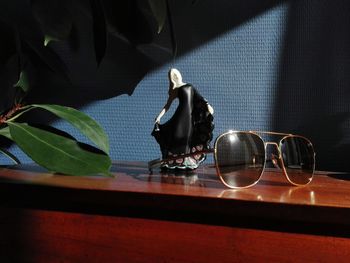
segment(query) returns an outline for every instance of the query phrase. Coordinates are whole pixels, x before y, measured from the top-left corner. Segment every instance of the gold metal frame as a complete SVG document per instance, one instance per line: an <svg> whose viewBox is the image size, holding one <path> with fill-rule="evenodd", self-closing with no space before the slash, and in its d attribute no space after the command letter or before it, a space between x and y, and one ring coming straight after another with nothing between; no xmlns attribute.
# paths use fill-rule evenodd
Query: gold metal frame
<svg viewBox="0 0 350 263"><path fill-rule="evenodd" d="M265 131L234 131L230 130L218 136L215 141L214 146L214 157L216 170L219 177L222 183L226 186L233 189L242 189L247 188L253 186L258 183L261 177L264 172L266 164L266 151L267 145L275 145L278 151L278 158L281 164L281 168L284 175L289 183L296 186L304 186L309 184L312 180L315 169L315 154L313 146L310 140L305 137L298 135L284 133ZM260 175L255 182L249 185L245 186L236 187L228 185L224 180L221 175L220 170L217 163L217 143L220 138L229 134L233 134L235 133L248 133L256 135L261 140L264 145L265 154L264 161L264 165ZM289 178L282 156L281 151L282 141L290 137L297 137L305 139L311 146L313 151L313 160L312 175L310 180L305 184L298 184L294 182ZM259 134L275 135L279 136L283 136L277 143L275 142L265 141Z"/></svg>
<svg viewBox="0 0 350 263"><path fill-rule="evenodd" d="M226 186L233 189L240 189L247 188L253 186L258 183L265 169L266 163L266 151L267 145L275 145L278 151L278 158L281 164L282 171L287 181L293 185L298 186L304 186L309 184L312 180L315 169L315 154L313 146L310 140L303 136L292 134L283 133L267 131L234 131L230 130L219 135L216 139L214 145L214 149L210 149L187 154L180 155L165 159L162 160L160 159L153 160L148 163L148 167L151 174L153 169L158 167L162 164L167 162L181 158L190 157L194 155L203 154L214 153L214 158L216 170L221 182ZM232 134L234 133L248 133L256 135L261 140L264 145L264 165L260 175L255 182L247 186L237 187L231 186L226 183L222 177L220 170L217 163L217 143L221 137L225 136L228 134ZM312 174L310 180L305 184L298 184L294 182L289 178L283 159L281 152L282 141L290 137L294 137L301 138L307 141L312 148L313 152L313 161ZM277 142L265 141L259 134L275 135L283 137Z"/></svg>

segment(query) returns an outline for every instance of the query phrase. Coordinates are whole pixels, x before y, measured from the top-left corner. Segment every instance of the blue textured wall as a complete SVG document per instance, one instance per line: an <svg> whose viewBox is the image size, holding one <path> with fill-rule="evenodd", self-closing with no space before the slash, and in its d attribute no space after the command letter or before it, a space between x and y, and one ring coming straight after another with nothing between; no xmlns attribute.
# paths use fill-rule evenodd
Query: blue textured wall
<svg viewBox="0 0 350 263"><path fill-rule="evenodd" d="M178 68L182 73L184 81L193 84L214 108L215 126L214 137L220 133L229 129L245 130L250 129L269 130L272 124L271 117L274 104L278 70L285 29L288 4L281 4L258 15L189 52L147 74L137 86L132 96L124 95L101 101L95 102L82 108L82 110L96 119L105 129L109 135L111 147L111 158L117 160L149 160L159 157L158 145L150 134L153 127L154 119L163 107L167 99L167 92L168 86L167 71L172 67ZM69 132L79 139L84 140L69 126L59 120L54 126ZM20 156L21 161L31 162L13 146L11 151ZM170 117L175 105L164 117L163 121Z"/></svg>
<svg viewBox="0 0 350 263"><path fill-rule="evenodd" d="M193 83L214 108L215 126L214 137L225 130L232 129L242 130L249 129L256 129L269 130L271 126L271 117L276 86L276 78L284 29L284 21L286 6L284 5L271 10L251 20L232 31L228 32L171 63L166 65L146 76L140 83L131 97L123 96L105 102L105 110L107 118L100 119L109 132L113 148L112 157L118 159L141 160L148 160L159 156L158 146L150 135L153 125L153 121L166 102L168 85L167 74L168 68L177 67L182 73L184 81ZM94 107L87 107L86 111L96 116L101 116ZM107 120L113 115L113 122ZM171 116L171 110L165 117Z"/></svg>
<svg viewBox="0 0 350 263"><path fill-rule="evenodd" d="M271 130L301 134L311 139L317 152L316 169L345 171L349 170L347 157L350 150L350 20L350 1L346 0L284 0L200 0L193 6L189 0L170 0L179 52L176 59L170 61L169 27L165 26L164 31L149 45L134 47L120 37L110 36L107 53L99 68L96 64L93 48L91 19L78 15L75 22L81 45L74 51L67 43L61 42L50 44L65 62L69 70L73 85L60 81L51 73L46 77L41 77L41 87L32 91L30 99L36 103L59 103L78 107L99 121L110 137L111 157L116 160L147 160L159 157L158 146L150 134L153 127L153 121L166 102L168 85L167 72L171 67L176 67L182 72L184 80L193 84L215 109L215 136L228 129L245 130ZM54 125L69 132L79 139L84 140L77 132L62 122L55 121ZM12 150L23 162L31 162L15 146ZM171 117L174 108L162 120ZM0 156L0 163L9 162ZM40 71L40 77L49 72Z"/></svg>

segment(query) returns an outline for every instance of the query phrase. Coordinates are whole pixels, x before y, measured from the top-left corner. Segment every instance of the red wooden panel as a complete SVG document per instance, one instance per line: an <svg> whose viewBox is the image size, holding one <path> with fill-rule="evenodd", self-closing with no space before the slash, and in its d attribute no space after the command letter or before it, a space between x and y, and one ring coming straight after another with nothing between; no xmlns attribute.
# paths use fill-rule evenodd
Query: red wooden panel
<svg viewBox="0 0 350 263"><path fill-rule="evenodd" d="M1 243L1 262L7 261L44 262L335 262L350 262L350 239L278 232L230 227L207 225L144 219L79 214L58 212L26 210L7 210L8 217L1 219L0 227L2 234L0 238ZM20 219L14 220L17 215Z"/></svg>

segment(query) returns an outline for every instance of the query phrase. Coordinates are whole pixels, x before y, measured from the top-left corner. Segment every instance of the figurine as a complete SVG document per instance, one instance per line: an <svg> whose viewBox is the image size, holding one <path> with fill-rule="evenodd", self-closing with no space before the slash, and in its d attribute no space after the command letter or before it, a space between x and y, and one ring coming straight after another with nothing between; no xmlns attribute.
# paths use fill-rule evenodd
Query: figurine
<svg viewBox="0 0 350 263"><path fill-rule="evenodd" d="M163 159L180 155L193 153L204 150L209 149L209 145L212 138L212 132L214 128L213 119L213 109L191 84L183 83L181 74L178 70L173 68L168 72L169 82L168 99L164 107L155 120L155 124L152 134L155 138L160 146ZM188 169L192 170L197 168L201 162L205 161L206 155L202 153L190 157L180 158L163 164L161 168L174 169ZM178 98L179 102L178 106L173 116L164 124L160 124L161 117L168 111L173 101Z"/></svg>

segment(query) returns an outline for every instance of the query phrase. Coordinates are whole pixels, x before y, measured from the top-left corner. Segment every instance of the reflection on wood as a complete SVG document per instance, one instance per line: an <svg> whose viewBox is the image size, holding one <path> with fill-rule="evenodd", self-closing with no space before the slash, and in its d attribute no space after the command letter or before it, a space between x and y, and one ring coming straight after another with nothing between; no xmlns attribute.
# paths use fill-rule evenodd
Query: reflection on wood
<svg viewBox="0 0 350 263"><path fill-rule="evenodd" d="M213 166L204 166L191 173L177 174L155 172L149 176L145 163L117 163L114 168L115 178L97 177L74 177L48 174L34 167L0 168L0 262L22 261L29 262L209 262L222 262L291 262L295 259L309 262L332 261L336 255L337 261L349 262L350 253L350 222L350 199L346 197L350 191L350 181L339 179L340 174L318 173L311 184L305 187L296 187L289 184L280 172L270 170L263 174L258 184L251 188L240 190L227 189L219 180Z"/></svg>

